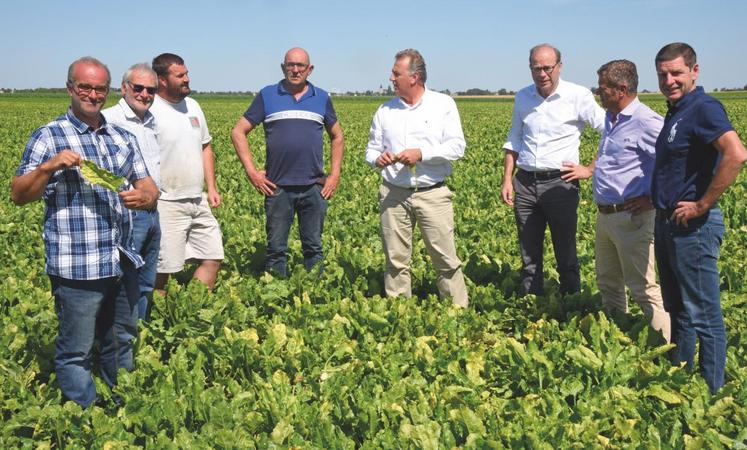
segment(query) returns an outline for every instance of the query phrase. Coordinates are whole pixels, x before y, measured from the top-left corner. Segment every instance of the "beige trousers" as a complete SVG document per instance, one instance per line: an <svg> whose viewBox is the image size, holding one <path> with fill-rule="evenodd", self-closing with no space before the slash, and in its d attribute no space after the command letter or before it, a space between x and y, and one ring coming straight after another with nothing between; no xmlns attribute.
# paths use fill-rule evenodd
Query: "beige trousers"
<svg viewBox="0 0 747 450"><path fill-rule="evenodd" d="M451 297L455 305L468 307L468 296L459 258L457 257L454 239L454 226L452 200L453 193L446 186L420 191L414 191L389 184L383 184L379 191L381 232L386 261L385 290L387 296L412 296L411 286L410 267L412 251L412 237L415 224L418 224L428 254L437 273L437 284L441 298Z"/></svg>
<svg viewBox="0 0 747 450"><path fill-rule="evenodd" d="M603 305L607 311L617 310L627 314L628 308L625 286L629 288L633 298L639 305L654 329L661 332L666 341L670 343L671 331L670 315L664 310L660 287L656 281L654 247L653 243L655 211L651 210L637 215L624 212L606 214L598 213L597 217L595 245L597 282L602 295Z"/></svg>

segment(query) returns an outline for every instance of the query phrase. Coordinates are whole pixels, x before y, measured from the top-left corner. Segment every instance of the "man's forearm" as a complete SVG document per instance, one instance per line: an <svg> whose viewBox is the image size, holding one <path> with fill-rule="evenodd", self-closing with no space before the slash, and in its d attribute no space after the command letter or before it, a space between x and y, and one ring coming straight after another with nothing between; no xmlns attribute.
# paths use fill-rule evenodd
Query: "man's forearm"
<svg viewBox="0 0 747 450"><path fill-rule="evenodd" d="M231 135L232 142L236 153L246 172L251 173L256 172L257 170L253 162L253 158L251 152L248 142L247 136L238 131L234 130Z"/></svg>
<svg viewBox="0 0 747 450"><path fill-rule="evenodd" d="M515 166L515 162L517 157L517 153L510 150L504 149L504 184L508 180L512 179Z"/></svg>
<svg viewBox="0 0 747 450"><path fill-rule="evenodd" d="M215 160L213 151L211 146L209 145L203 149L203 153L202 157L203 159L204 177L205 181L208 191L217 191L217 187L215 173Z"/></svg>
<svg viewBox="0 0 747 450"><path fill-rule="evenodd" d="M32 202L41 198L51 176L54 172L50 170L47 164L43 163L34 170L23 175L13 177L11 184L11 199L15 204L20 206Z"/></svg>

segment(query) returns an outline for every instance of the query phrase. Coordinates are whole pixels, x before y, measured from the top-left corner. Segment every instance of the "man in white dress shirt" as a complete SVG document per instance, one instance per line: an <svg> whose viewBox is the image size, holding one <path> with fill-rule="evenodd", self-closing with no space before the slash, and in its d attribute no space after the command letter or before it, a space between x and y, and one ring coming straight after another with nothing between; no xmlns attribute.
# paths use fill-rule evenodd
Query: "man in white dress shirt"
<svg viewBox="0 0 747 450"><path fill-rule="evenodd" d="M383 181L379 191L381 232L386 261L385 292L387 296L411 296L410 264L412 251L412 235L415 224L419 226L426 248L438 275L437 284L441 297L450 297L457 306L468 307L468 296L460 262L455 249L452 193L443 180L452 172L451 162L464 157L465 142L456 104L451 97L427 89L425 85L427 74L424 59L417 50L407 49L397 53L390 78L397 96L379 107L373 119L365 159L372 166L381 170Z"/></svg>
<svg viewBox="0 0 747 450"><path fill-rule="evenodd" d="M522 262L520 290L522 294L543 294L543 248L545 228L549 225L559 274L561 294L571 294L580 291L580 277L576 243L577 211L579 200L579 176L572 168L579 163L579 150L581 133L587 124L601 133L604 129L604 111L596 102L590 90L583 87L560 79L562 65L560 51L548 44L541 44L530 49L529 63L534 84L520 90L515 97L511 131L505 144L504 177L501 195L504 202L514 208L517 225ZM515 179L512 174L518 165L518 170Z"/></svg>
<svg viewBox="0 0 747 450"><path fill-rule="evenodd" d="M157 75L147 63L139 63L130 67L123 75L121 87L122 97L118 103L102 111L106 120L122 127L134 135L150 176L160 189L160 161L155 120L149 109L153 103L157 89ZM157 207L149 210L131 210L133 245L144 261L144 265L138 271L138 281L141 295L138 305L138 315L141 320L148 320L149 306L154 288L161 235Z"/></svg>

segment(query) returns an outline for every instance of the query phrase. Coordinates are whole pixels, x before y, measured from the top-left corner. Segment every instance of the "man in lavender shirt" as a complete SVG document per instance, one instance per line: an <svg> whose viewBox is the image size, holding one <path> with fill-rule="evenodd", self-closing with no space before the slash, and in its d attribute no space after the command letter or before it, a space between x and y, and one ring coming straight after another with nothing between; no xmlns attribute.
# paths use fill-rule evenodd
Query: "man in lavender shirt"
<svg viewBox="0 0 747 450"><path fill-rule="evenodd" d="M663 124L663 118L638 100L636 93L638 77L635 64L626 60L615 60L602 65L598 71L599 94L602 105L606 109L605 128L601 138L597 155L589 167L573 165L572 170L580 178L588 178L593 174L593 196L598 208L595 249L596 259L596 275L604 307L609 313L615 310L628 313L625 285L629 288L633 297L656 330L669 342L671 325L669 315L664 309L660 288L656 281L654 249L653 241L655 212L650 197L651 180L655 159L655 143Z"/></svg>

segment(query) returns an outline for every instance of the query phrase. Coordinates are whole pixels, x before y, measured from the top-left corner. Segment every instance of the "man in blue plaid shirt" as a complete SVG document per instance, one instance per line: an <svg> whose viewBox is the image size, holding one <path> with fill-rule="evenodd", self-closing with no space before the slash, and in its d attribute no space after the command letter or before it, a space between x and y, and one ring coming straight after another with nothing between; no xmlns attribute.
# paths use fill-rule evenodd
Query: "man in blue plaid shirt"
<svg viewBox="0 0 747 450"><path fill-rule="evenodd" d="M55 367L58 382L64 397L86 407L96 400L96 392L91 373L92 349L95 338L100 341L100 364L104 381L111 386L115 384L118 369L132 370L132 342L137 334L137 304L139 297L137 270L144 262L133 248L129 221L124 220L130 209L152 209L157 201L158 191L147 170L134 136L123 129L106 122L100 111L105 102L111 79L108 68L95 58L83 57L69 66L67 85L72 104L65 114L35 131L27 144L11 186L11 196L14 203L21 205L40 199L45 201L44 230L43 236L46 254L46 270L50 278L59 325L56 344ZM79 169L83 159L89 160L126 180L118 193L87 182Z"/></svg>

